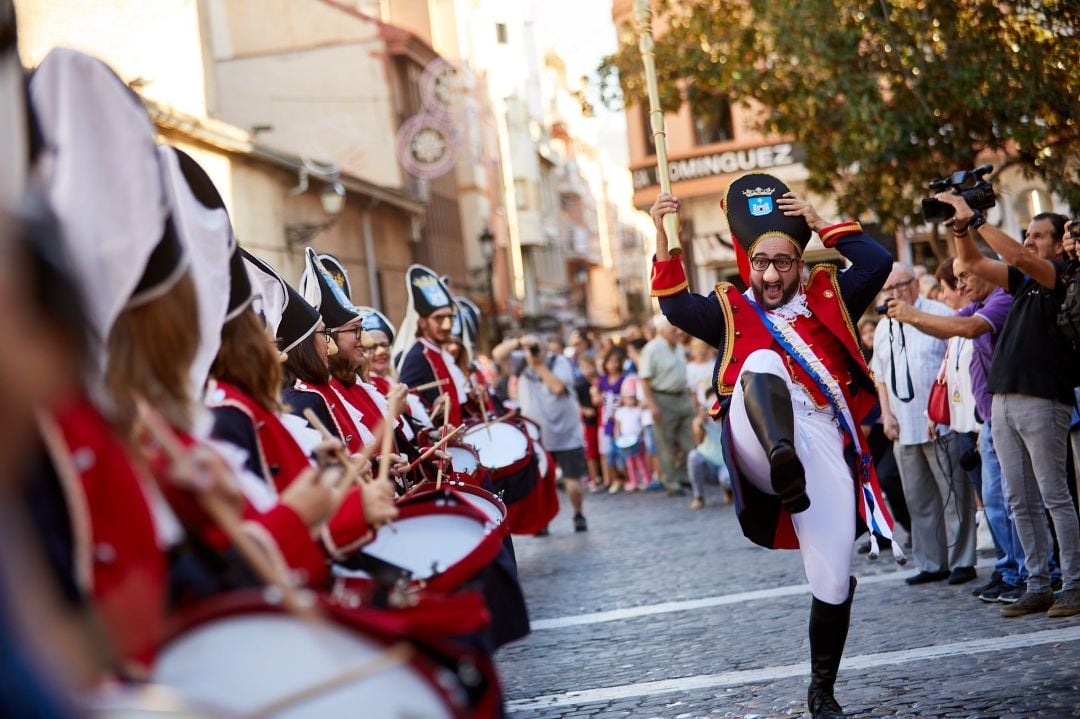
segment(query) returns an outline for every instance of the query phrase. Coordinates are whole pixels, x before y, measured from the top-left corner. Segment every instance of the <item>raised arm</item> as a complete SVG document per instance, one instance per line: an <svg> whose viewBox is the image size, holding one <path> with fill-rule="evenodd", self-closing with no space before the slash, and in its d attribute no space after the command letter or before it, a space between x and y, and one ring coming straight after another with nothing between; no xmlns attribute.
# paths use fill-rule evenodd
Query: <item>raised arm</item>
<svg viewBox="0 0 1080 719"><path fill-rule="evenodd" d="M823 220L811 203L794 192L789 192L777 203L787 216L802 216L812 231L817 233L825 247L834 248L851 262L851 266L838 275L838 282L842 297L851 317L860 317L871 304L887 279L892 267L892 259L882 246L864 234L859 222L845 222L830 224Z"/></svg>
<svg viewBox="0 0 1080 719"><path fill-rule="evenodd" d="M678 211L679 203L678 198L662 193L658 197L650 212L657 230L656 251L652 267L651 296L658 298L661 311L673 325L715 347L720 347L724 337L725 321L722 310L714 292L707 297L689 292L684 268L680 257L672 258L668 250L668 243L663 224L664 215Z"/></svg>
<svg viewBox="0 0 1080 719"><path fill-rule="evenodd" d="M911 326L924 333L942 339L946 339L957 336L972 339L993 330L993 328L987 320L978 316L961 317L953 315L941 316L917 310L911 305L901 300L895 299L889 303L888 317Z"/></svg>
<svg viewBox="0 0 1080 719"><path fill-rule="evenodd" d="M976 230L980 237L1002 258L1003 262L996 265L988 257L986 262L973 266L972 271L999 286L1008 289L1008 270L1003 265L1012 265L1025 275L1034 279L1045 287L1052 289L1056 286L1058 273L1053 263L1029 251L1019 242L1000 229L988 223L983 223ZM954 216L947 222L952 228L957 239L958 257L965 259L967 255L961 257L959 247L963 238L968 235L969 225L975 213L961 196L950 193L940 193L935 198L951 205L955 208Z"/></svg>

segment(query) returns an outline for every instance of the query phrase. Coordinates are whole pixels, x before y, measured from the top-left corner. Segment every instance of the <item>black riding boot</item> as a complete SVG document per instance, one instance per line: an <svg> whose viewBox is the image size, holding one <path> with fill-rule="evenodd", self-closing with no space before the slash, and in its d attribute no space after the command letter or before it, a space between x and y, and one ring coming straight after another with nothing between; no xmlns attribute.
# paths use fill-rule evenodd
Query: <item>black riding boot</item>
<svg viewBox="0 0 1080 719"><path fill-rule="evenodd" d="M809 633L811 656L811 680L808 692L809 709L813 719L839 719L846 716L832 694L848 633L852 600L857 580L851 576L848 599L841 605L832 605L813 598L809 626Z"/></svg>
<svg viewBox="0 0 1080 719"><path fill-rule="evenodd" d="M741 377L747 417L769 460L771 485L786 509L793 514L804 511L811 505L807 495L804 468L796 453L794 442L794 416L787 384L784 379L769 373L744 372Z"/></svg>

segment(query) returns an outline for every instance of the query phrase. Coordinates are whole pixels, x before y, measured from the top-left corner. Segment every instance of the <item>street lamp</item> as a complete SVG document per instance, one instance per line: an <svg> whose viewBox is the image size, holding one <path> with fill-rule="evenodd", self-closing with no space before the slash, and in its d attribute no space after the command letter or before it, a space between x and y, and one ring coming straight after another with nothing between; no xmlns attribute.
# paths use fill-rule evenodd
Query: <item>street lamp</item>
<svg viewBox="0 0 1080 719"><path fill-rule="evenodd" d="M502 339L497 313L494 288L494 273L493 269L495 252L494 236L489 227L485 226L478 239L482 256L485 262L489 305L490 338L492 346L501 343Z"/></svg>
<svg viewBox="0 0 1080 719"><path fill-rule="evenodd" d="M316 235L334 224L338 219L343 210L346 194L345 186L339 181L335 180L325 184L319 193L320 203L328 220L321 223L297 223L286 225L285 229L287 245L292 246L305 244ZM300 187L307 189L307 173L302 174Z"/></svg>

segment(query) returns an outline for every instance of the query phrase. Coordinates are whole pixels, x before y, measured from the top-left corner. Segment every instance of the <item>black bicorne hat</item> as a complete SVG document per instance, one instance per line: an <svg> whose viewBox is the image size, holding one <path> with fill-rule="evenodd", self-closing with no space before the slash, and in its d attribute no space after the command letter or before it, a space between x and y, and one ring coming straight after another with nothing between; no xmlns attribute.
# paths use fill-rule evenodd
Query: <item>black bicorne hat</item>
<svg viewBox="0 0 1080 719"><path fill-rule="evenodd" d="M778 200L790 190L786 184L774 176L763 173L749 173L738 178L730 184L724 199L723 206L731 232L740 272L745 280L749 279L749 261L759 240L768 235L777 235L789 240L801 257L813 233L803 217L788 217L779 209Z"/></svg>
<svg viewBox="0 0 1080 719"><path fill-rule="evenodd" d="M334 282L342 291L346 299L351 302L352 296L351 287L348 272L343 263L333 255L329 253L319 253L317 258Z"/></svg>
<svg viewBox="0 0 1080 719"><path fill-rule="evenodd" d="M410 290L413 306L418 315L427 318L437 310L445 308L454 309L454 305L447 287L441 279L430 269L421 265L412 265L407 272L407 283Z"/></svg>
<svg viewBox="0 0 1080 719"><path fill-rule="evenodd" d="M365 331L380 331L387 335L388 341L392 344L395 338L395 331L389 320L384 314L373 308L367 307L359 307L362 317L362 329Z"/></svg>
<svg viewBox="0 0 1080 719"><path fill-rule="evenodd" d="M282 296L273 300L282 303L280 307L268 305L264 307L268 326L277 328L275 334L280 351L287 353L306 339L314 332L322 318L317 310L313 307L294 289L283 280L274 268L263 260L242 249L240 253L250 270L266 280L266 285L275 288L275 292L281 292Z"/></svg>
<svg viewBox="0 0 1080 719"><path fill-rule="evenodd" d="M479 334L480 318L480 311L476 304L466 297L454 297L454 300L458 306L458 313L461 317L461 321L463 328L471 342L476 342Z"/></svg>
<svg viewBox="0 0 1080 719"><path fill-rule="evenodd" d="M288 353L312 334L322 319L318 310L313 307L294 289L286 284L288 298L285 305L276 335L279 348L282 352Z"/></svg>
<svg viewBox="0 0 1080 719"><path fill-rule="evenodd" d="M189 265L189 257L177 233L172 215L166 219L163 233L148 260L141 276L126 304L126 308L134 308L150 302L168 292L179 280Z"/></svg>
<svg viewBox="0 0 1080 719"><path fill-rule="evenodd" d="M201 204L210 209L219 209L227 211L224 201L215 185L202 167L189 155L180 149L173 147L182 173L192 193ZM233 248L230 258L230 281L229 300L224 322L229 322L253 301L254 294L238 244L234 236L230 238Z"/></svg>
<svg viewBox="0 0 1080 719"><path fill-rule="evenodd" d="M306 264L302 286L304 299L321 314L327 328L334 330L342 327L358 318L360 313L319 260L317 253L309 246L305 252Z"/></svg>

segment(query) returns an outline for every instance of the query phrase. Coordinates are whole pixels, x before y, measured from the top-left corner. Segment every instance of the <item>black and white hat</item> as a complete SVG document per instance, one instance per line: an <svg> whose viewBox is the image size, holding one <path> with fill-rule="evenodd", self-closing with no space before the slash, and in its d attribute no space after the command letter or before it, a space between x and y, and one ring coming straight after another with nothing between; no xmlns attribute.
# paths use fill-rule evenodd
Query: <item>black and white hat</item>
<svg viewBox="0 0 1080 719"><path fill-rule="evenodd" d="M383 332L387 337L391 345L395 339L395 332L393 327L386 315L379 311L369 307L358 307L362 315L362 329L365 331L376 331Z"/></svg>
<svg viewBox="0 0 1080 719"><path fill-rule="evenodd" d="M235 234L230 222L228 243L230 248L229 263L229 298L225 318L225 323L231 320L253 301L253 292ZM192 193L204 207L213 210L220 210L227 213L224 201L215 185L203 168L188 154L177 148L172 148L179 162L180 169Z"/></svg>
<svg viewBox="0 0 1080 719"><path fill-rule="evenodd" d="M480 311L477 305L471 300L465 297L459 296L454 298L455 302L458 306L458 313L461 317L464 331L466 333L471 344L475 344L479 337L480 317Z"/></svg>
<svg viewBox="0 0 1080 719"><path fill-rule="evenodd" d="M89 55L68 49L53 49L30 76L29 97L45 146L34 168L60 223L70 266L85 290L86 311L93 334L102 345L120 313L132 302L137 303L161 295L180 275L185 256L175 226L170 221L163 174L156 149L155 132L145 108L136 94L105 64Z"/></svg>
<svg viewBox="0 0 1080 719"><path fill-rule="evenodd" d="M722 204L731 232L739 269L745 280L749 278L749 257L753 255L756 245L763 237L772 235L785 237L801 257L812 236L812 231L804 218L800 216L786 216L779 208L777 201L790 190L782 180L765 173L748 173L737 178L730 184Z"/></svg>
<svg viewBox="0 0 1080 719"><path fill-rule="evenodd" d="M335 281L333 277L320 261L314 249L308 247L305 251L306 266L301 282L301 289L304 299L320 313L328 329L333 330L341 328L360 317L360 312L351 302L342 288Z"/></svg>
<svg viewBox="0 0 1080 719"><path fill-rule="evenodd" d="M286 283L268 263L241 249L253 287L257 290L256 306L264 316L267 326L273 330L278 343L279 350L287 353L313 334L322 320L318 311L307 302L299 293Z"/></svg>

